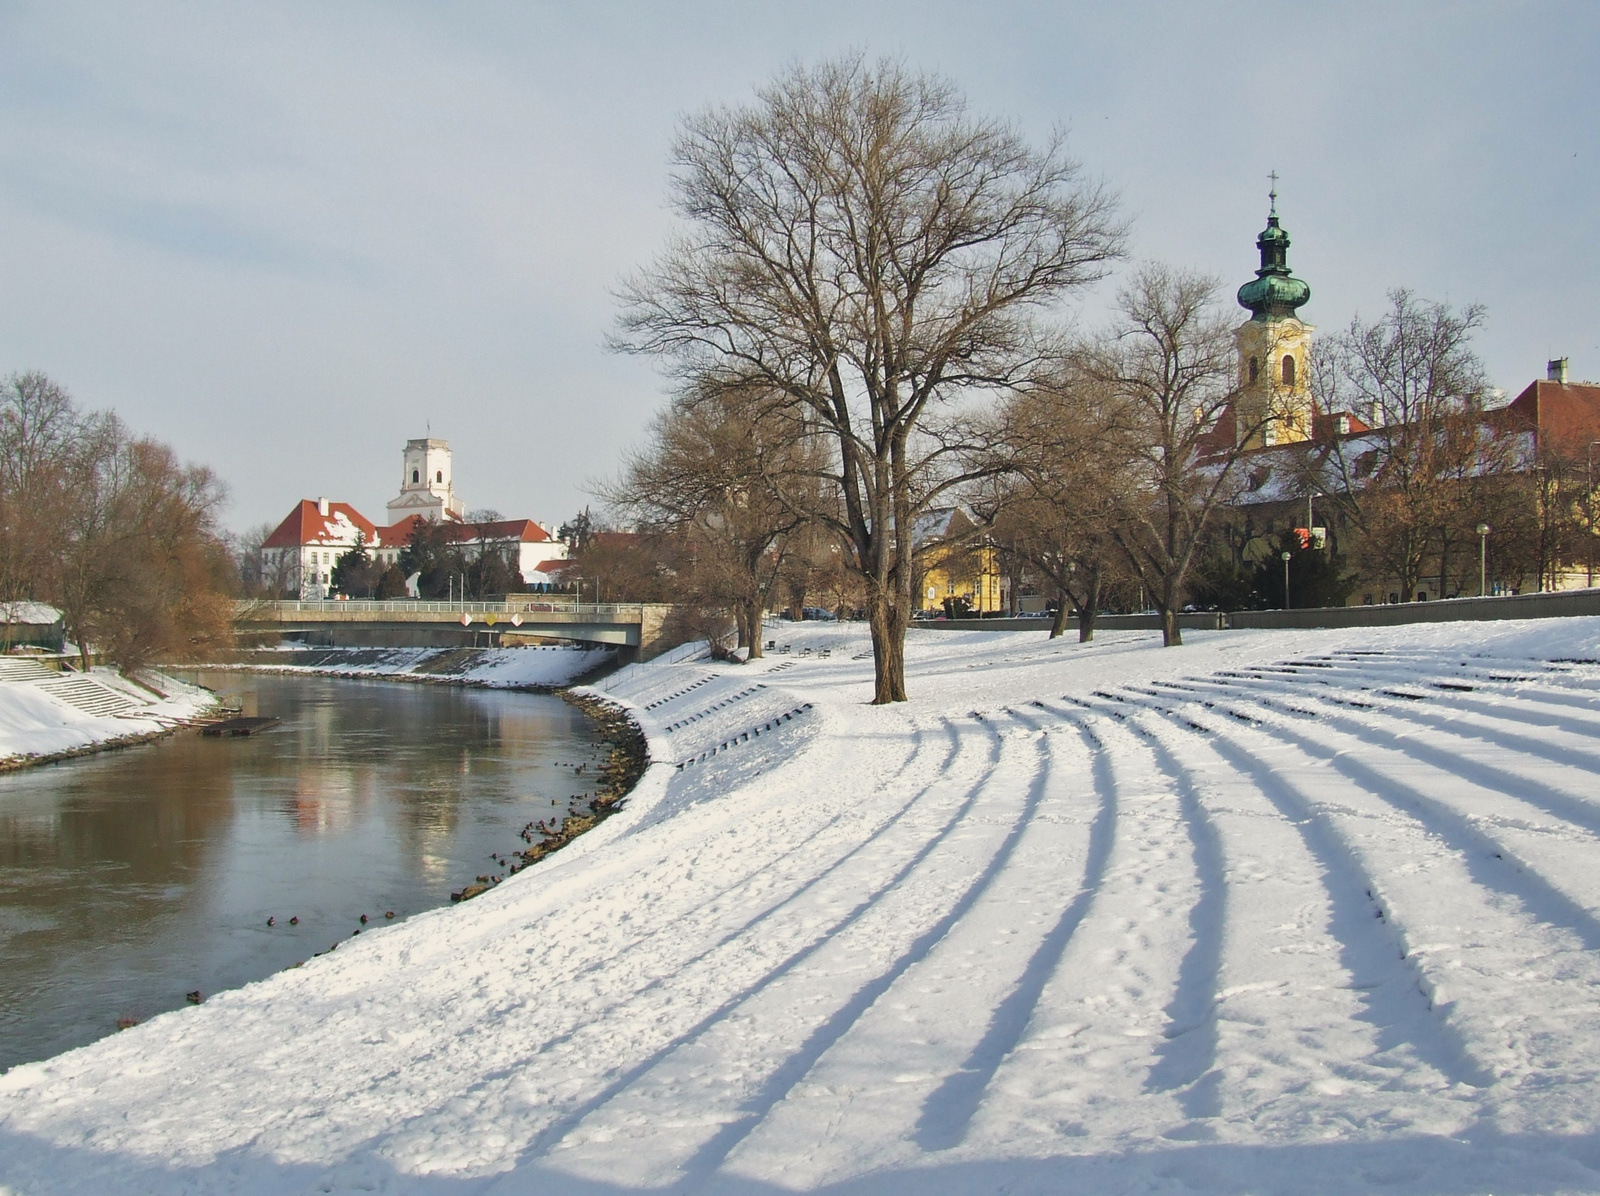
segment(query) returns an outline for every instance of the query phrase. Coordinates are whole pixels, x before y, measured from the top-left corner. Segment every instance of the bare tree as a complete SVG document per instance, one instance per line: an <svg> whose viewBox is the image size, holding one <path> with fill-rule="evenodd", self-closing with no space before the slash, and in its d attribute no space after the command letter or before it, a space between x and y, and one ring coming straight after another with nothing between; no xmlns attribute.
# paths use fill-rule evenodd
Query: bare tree
<svg viewBox="0 0 1600 1196"><path fill-rule="evenodd" d="M1101 275L1121 244L1108 195L1083 181L1057 140L1036 151L1004 123L974 118L952 84L887 61L872 65L853 57L784 73L747 108L711 110L686 121L674 148L673 202L689 224L657 261L624 287L620 348L668 356L690 372L740 377L770 393L830 438L841 511L829 518L866 586L876 665L874 702L904 701L904 638L912 607L913 529L917 515L958 479L943 474L954 450L929 415L964 390L1012 385L1041 358L1033 317L1042 307Z"/></svg>
<svg viewBox="0 0 1600 1196"><path fill-rule="evenodd" d="M1261 425L1245 426L1242 421L1273 419L1272 411L1251 415L1241 412L1232 331L1217 298L1217 279L1152 263L1139 269L1118 297L1118 315L1110 331L1073 355L1080 386L1102 389L1114 415L1105 420L1101 439L1107 459L1117 462L1127 481L1115 493L1110 533L1161 615L1164 645L1182 644L1178 616L1185 600L1188 575L1210 518L1237 491L1234 468L1243 444L1252 441ZM1218 437L1218 426L1227 423L1226 437Z"/></svg>
<svg viewBox="0 0 1600 1196"><path fill-rule="evenodd" d="M1132 476L1117 404L1108 400L1104 387L1086 385L1087 378L1068 372L1021 391L1002 405L989 431L985 452L994 458L992 477L973 499L973 506L990 525L992 536L1008 557L1036 570L1052 588L1058 606L1049 633L1052 639L1062 635L1071 608L1078 609L1080 642L1092 641L1104 588L1120 561L1111 529L1118 496L1130 487Z"/></svg>
<svg viewBox="0 0 1600 1196"><path fill-rule="evenodd" d="M1351 410L1375 431L1341 443L1333 461L1360 533L1356 556L1367 576L1396 578L1402 601L1413 600L1427 564L1437 558L1443 588L1451 555L1479 518L1469 510L1484 478L1516 468L1511 442L1494 434L1482 415L1487 387L1482 366L1471 346L1472 333L1483 323L1483 308L1473 304L1457 314L1447 305L1418 300L1406 289L1391 291L1389 311L1371 324L1354 318L1348 329L1323 347L1328 365L1320 372L1324 410Z"/></svg>
<svg viewBox="0 0 1600 1196"><path fill-rule="evenodd" d="M784 563L790 535L816 518L815 503L807 500L825 463L815 437L807 435L784 408L764 402L764 395L704 378L652 424L648 445L626 463L621 479L604 490L605 498L650 528L677 533L690 550L694 564L693 588L734 613L739 644L754 658L762 655L761 622Z"/></svg>

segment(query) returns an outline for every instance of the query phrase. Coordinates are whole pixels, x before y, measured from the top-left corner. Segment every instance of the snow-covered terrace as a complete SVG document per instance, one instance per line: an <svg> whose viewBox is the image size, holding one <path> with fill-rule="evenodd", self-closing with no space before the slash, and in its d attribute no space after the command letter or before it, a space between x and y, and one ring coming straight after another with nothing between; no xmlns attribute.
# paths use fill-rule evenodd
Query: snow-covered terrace
<svg viewBox="0 0 1600 1196"><path fill-rule="evenodd" d="M1600 1191L1600 618L1332 631L1195 633L1183 649L1160 650L1152 633L1106 633L1092 647L1017 633L913 632L908 705L872 709L864 630L815 624L769 632L794 650L744 667L691 662L628 669L613 695L636 709L657 761L622 814L476 901L367 934L300 968L0 1079L0 1191L11 1193L206 1193L1058 1192L1515 1193Z"/></svg>

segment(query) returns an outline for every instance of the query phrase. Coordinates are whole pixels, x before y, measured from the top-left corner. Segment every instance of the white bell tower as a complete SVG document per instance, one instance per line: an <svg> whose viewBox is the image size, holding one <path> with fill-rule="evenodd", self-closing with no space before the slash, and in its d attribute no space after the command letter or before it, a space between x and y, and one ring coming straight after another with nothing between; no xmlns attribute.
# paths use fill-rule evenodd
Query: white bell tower
<svg viewBox="0 0 1600 1196"><path fill-rule="evenodd" d="M461 519L464 507L453 491L452 474L452 455L446 440L426 438L407 441L403 455L403 476L400 494L386 505L391 526L413 515L421 515L435 522L448 518Z"/></svg>

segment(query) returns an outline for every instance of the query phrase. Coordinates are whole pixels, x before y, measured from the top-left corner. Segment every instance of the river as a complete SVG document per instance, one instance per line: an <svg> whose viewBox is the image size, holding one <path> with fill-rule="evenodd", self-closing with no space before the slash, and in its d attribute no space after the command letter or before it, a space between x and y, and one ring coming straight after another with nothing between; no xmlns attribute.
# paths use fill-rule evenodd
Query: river
<svg viewBox="0 0 1600 1196"><path fill-rule="evenodd" d="M116 1031L119 1020L139 1020L183 1005L189 992L206 994L248 983L321 952L362 928L438 906L476 877L504 872L491 857L526 846L518 834L528 822L565 815L575 796L593 792L595 765L606 752L584 715L554 696L423 685L204 671L194 679L243 704L246 713L278 716L282 725L249 738L207 738L188 731L156 743L0 776L0 1069L59 1053Z"/></svg>

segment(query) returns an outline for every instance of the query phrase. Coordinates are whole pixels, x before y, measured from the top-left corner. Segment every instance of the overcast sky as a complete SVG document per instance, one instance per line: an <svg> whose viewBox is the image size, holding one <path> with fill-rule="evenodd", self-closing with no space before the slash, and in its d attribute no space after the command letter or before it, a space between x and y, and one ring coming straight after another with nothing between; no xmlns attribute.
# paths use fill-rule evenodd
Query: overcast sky
<svg viewBox="0 0 1600 1196"><path fill-rule="evenodd" d="M452 443L457 490L467 504L557 523L587 502L584 483L606 476L663 398L650 364L606 353L617 279L655 253L671 224L665 205L668 145L680 116L716 102L740 103L783 66L859 49L947 74L981 113L1007 117L1034 138L1064 125L1073 155L1121 194L1135 253L1217 273L1231 290L1251 276L1273 168L1295 270L1314 290L1303 316L1326 331L1378 312L1390 287L1489 310L1479 344L1495 384L1515 392L1564 354L1578 378L1599 378L1600 4L1564 4L831 4L73 4L0 2L0 373L35 368L218 472L231 486L230 526L279 520L297 499L327 494L379 520L399 484L402 442L429 432ZM1083 304L1091 321L1108 287Z"/></svg>

